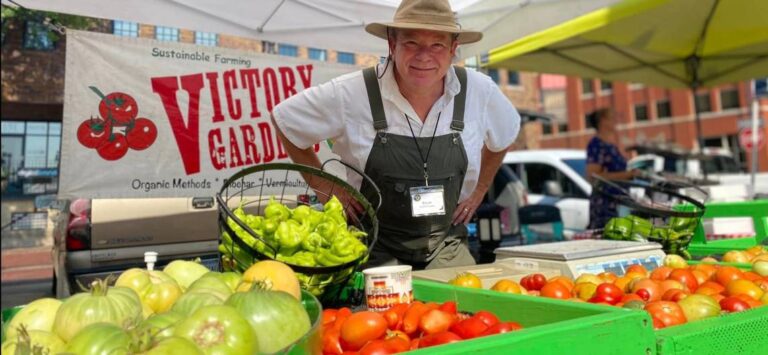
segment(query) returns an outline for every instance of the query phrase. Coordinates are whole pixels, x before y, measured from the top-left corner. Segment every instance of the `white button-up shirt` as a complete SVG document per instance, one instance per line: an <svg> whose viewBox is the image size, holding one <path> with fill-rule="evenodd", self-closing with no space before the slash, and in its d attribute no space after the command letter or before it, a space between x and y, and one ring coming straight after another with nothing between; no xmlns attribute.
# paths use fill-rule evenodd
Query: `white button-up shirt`
<svg viewBox="0 0 768 355"><path fill-rule="evenodd" d="M333 140L332 151L344 161L363 171L376 134L362 71L358 71L335 78L324 84L309 88L280 103L273 111L275 122L286 137L299 148L306 149L327 139ZM467 93L464 118L465 125L461 135L468 158L468 166L459 201L466 199L476 187L479 175L482 145L495 152L502 151L512 144L519 132L521 119L518 112L489 77L467 68ZM436 136L452 133L450 126L453 114L454 98L460 91L460 84L454 70L447 70L444 93L434 104L423 124L410 104L400 93L391 64L379 82L383 105L388 124L387 133L406 136L413 135L406 120L406 114L410 119L410 123L416 136L431 137L437 124ZM353 186L360 188L362 178L354 173L349 173L348 182ZM379 74L384 68L383 64L378 66Z"/></svg>

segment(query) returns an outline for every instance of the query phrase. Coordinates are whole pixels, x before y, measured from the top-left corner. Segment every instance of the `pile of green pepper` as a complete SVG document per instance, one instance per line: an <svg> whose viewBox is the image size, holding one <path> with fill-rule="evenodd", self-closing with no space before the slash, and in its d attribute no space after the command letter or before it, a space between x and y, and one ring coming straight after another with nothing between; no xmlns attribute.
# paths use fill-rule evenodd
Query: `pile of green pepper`
<svg viewBox="0 0 768 355"><path fill-rule="evenodd" d="M662 249L668 254L677 254L687 259L691 259L691 255L687 249L693 235L696 226L698 222L698 218L672 217L667 225L657 226L653 224L650 220L632 215L613 218L605 225L603 232L604 239L639 241L647 241L656 242L662 245Z"/></svg>
<svg viewBox="0 0 768 355"><path fill-rule="evenodd" d="M292 209L271 198L264 209L264 216L247 214L241 205L233 211L234 215L246 224L257 234L258 238L252 235L239 226L235 221L229 218L227 223L238 237L254 249L265 255L288 264L308 267L341 265L361 258L367 253L368 247L360 240L368 234L347 224L344 207L335 196L323 205L323 212L306 205L300 205ZM231 260L254 260L250 255L231 240L231 236L224 232L219 250Z"/></svg>

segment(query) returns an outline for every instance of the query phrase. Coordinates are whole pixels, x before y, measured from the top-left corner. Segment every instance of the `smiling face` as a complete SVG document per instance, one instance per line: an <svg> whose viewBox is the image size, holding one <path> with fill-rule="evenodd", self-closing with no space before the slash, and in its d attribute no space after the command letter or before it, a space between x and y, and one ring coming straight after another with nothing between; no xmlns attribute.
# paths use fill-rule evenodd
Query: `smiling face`
<svg viewBox="0 0 768 355"><path fill-rule="evenodd" d="M421 30L409 30L399 29L390 37L389 45L395 64L396 76L400 85L405 87L409 91L423 91L436 88L443 85L442 81L451 65L451 60L455 53L458 43L450 33L444 32Z"/></svg>

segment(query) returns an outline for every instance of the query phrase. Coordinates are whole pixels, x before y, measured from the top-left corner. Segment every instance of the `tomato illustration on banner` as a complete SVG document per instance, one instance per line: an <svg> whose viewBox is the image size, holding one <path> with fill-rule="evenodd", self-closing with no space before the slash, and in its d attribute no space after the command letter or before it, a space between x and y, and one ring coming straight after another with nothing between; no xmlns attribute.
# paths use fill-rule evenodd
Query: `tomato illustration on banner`
<svg viewBox="0 0 768 355"><path fill-rule="evenodd" d="M96 150L99 156L108 161L120 160L127 153L129 148L139 151L149 148L155 141L158 133L156 125L150 119L138 116L139 108L137 102L131 95L120 92L115 92L105 95L95 86L88 87L101 98L98 108L100 117L93 117L84 121L78 126L77 133L78 140L84 147Z"/></svg>

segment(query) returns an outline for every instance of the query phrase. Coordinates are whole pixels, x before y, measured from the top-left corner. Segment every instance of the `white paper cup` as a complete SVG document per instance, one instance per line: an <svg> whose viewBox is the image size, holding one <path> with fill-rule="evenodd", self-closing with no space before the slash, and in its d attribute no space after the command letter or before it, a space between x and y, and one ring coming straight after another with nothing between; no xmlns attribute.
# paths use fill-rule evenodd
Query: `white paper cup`
<svg viewBox="0 0 768 355"><path fill-rule="evenodd" d="M408 304L413 300L412 283L412 267L409 265L399 265L395 266L388 266L365 269L363 273L365 277L365 284L366 300L368 309L372 311L383 311L388 309L395 304L404 303Z"/></svg>

